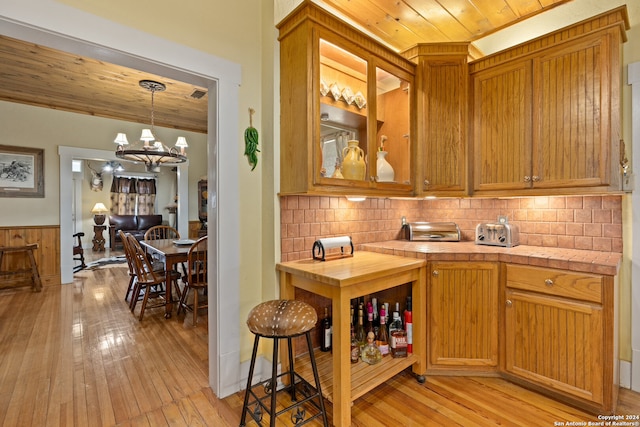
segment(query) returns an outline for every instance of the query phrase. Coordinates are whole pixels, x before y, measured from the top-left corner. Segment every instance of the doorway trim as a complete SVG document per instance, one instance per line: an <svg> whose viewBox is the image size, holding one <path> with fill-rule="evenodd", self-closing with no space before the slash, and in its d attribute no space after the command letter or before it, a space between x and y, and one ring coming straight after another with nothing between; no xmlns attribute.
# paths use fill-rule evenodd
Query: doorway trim
<svg viewBox="0 0 640 427"><path fill-rule="evenodd" d="M216 272L214 283L210 283L209 302L209 383L215 394L222 398L238 391L240 382L240 349L239 336L240 322L228 322L221 329L221 319L236 319L239 305L239 231L238 166L236 144L218 144L218 141L239 141L239 87L241 80L241 69L240 65L99 17L51 0L39 0L35 14L31 2L0 2L0 30L2 34L18 39L164 76L205 87L209 90L208 101L208 157L209 203L208 207L210 270ZM72 219L70 213L67 217L60 208L61 255L71 251ZM71 171L71 155L60 156L60 167ZM70 206L70 192L60 191L60 204ZM68 283L68 265L64 262L63 283ZM224 251L220 251L220 240L225 242ZM218 108L222 99L226 108Z"/></svg>

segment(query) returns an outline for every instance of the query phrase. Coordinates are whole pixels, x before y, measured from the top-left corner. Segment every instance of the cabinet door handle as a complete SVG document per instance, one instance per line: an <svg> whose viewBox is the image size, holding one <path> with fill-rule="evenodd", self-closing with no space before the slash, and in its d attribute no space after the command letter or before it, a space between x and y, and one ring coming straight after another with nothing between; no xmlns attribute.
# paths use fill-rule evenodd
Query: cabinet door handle
<svg viewBox="0 0 640 427"><path fill-rule="evenodd" d="M507 307L511 307L513 303L512 302L511 300L506 300L506 305Z"/></svg>
<svg viewBox="0 0 640 427"><path fill-rule="evenodd" d="M529 182L531 181L531 177L529 176L524 176L524 182Z"/></svg>
<svg viewBox="0 0 640 427"><path fill-rule="evenodd" d="M438 277L439 273L438 270L435 270L432 272L432 276L437 277Z"/></svg>
<svg viewBox="0 0 640 427"><path fill-rule="evenodd" d="M533 176L532 179L533 182L538 182L540 181L540 177L538 176Z"/></svg>
<svg viewBox="0 0 640 427"><path fill-rule="evenodd" d="M554 285L554 281L551 279L546 279L545 282L546 285L549 286L549 287Z"/></svg>
<svg viewBox="0 0 640 427"><path fill-rule="evenodd" d="M423 186L425 190L430 186L430 181L426 179L423 182Z"/></svg>

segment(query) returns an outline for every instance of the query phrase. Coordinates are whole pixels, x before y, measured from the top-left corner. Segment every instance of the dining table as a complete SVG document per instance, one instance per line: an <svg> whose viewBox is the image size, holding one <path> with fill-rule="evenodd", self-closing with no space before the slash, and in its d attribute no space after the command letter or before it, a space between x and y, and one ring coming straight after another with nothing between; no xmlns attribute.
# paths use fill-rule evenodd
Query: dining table
<svg viewBox="0 0 640 427"><path fill-rule="evenodd" d="M164 268L166 276L165 291L165 318L169 319L172 315L173 304L172 299L171 272L176 270L176 265L187 261L188 253L195 240L185 239L178 240L174 239L157 239L155 240L142 240L140 243L147 253L162 260L164 264Z"/></svg>

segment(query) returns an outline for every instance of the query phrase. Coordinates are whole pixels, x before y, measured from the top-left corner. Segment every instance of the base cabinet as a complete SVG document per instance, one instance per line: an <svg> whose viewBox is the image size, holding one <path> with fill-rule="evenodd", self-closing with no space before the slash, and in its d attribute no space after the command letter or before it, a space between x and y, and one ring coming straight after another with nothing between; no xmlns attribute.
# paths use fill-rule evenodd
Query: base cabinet
<svg viewBox="0 0 640 427"><path fill-rule="evenodd" d="M616 332L614 313L615 302L614 298L615 284L612 277L569 272L560 270L513 265L506 265L506 283L504 319L504 350L503 372L511 377L556 393L558 397L565 398L571 403L600 412L608 413L614 411L617 398L617 376L614 337Z"/></svg>
<svg viewBox="0 0 640 427"><path fill-rule="evenodd" d="M429 337L429 346L427 366L429 374L444 371L451 373L456 370L469 371L496 371L498 364L498 304L499 272L498 264L489 262L433 262L429 264L428 307L427 326Z"/></svg>

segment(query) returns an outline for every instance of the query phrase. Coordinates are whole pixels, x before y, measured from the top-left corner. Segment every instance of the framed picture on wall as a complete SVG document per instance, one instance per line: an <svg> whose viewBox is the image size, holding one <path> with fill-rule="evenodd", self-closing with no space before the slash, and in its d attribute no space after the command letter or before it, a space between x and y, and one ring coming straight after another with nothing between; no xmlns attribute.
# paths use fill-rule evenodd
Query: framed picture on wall
<svg viewBox="0 0 640 427"><path fill-rule="evenodd" d="M44 190L43 149L39 149L23 147L0 145L0 197L44 197Z"/></svg>

